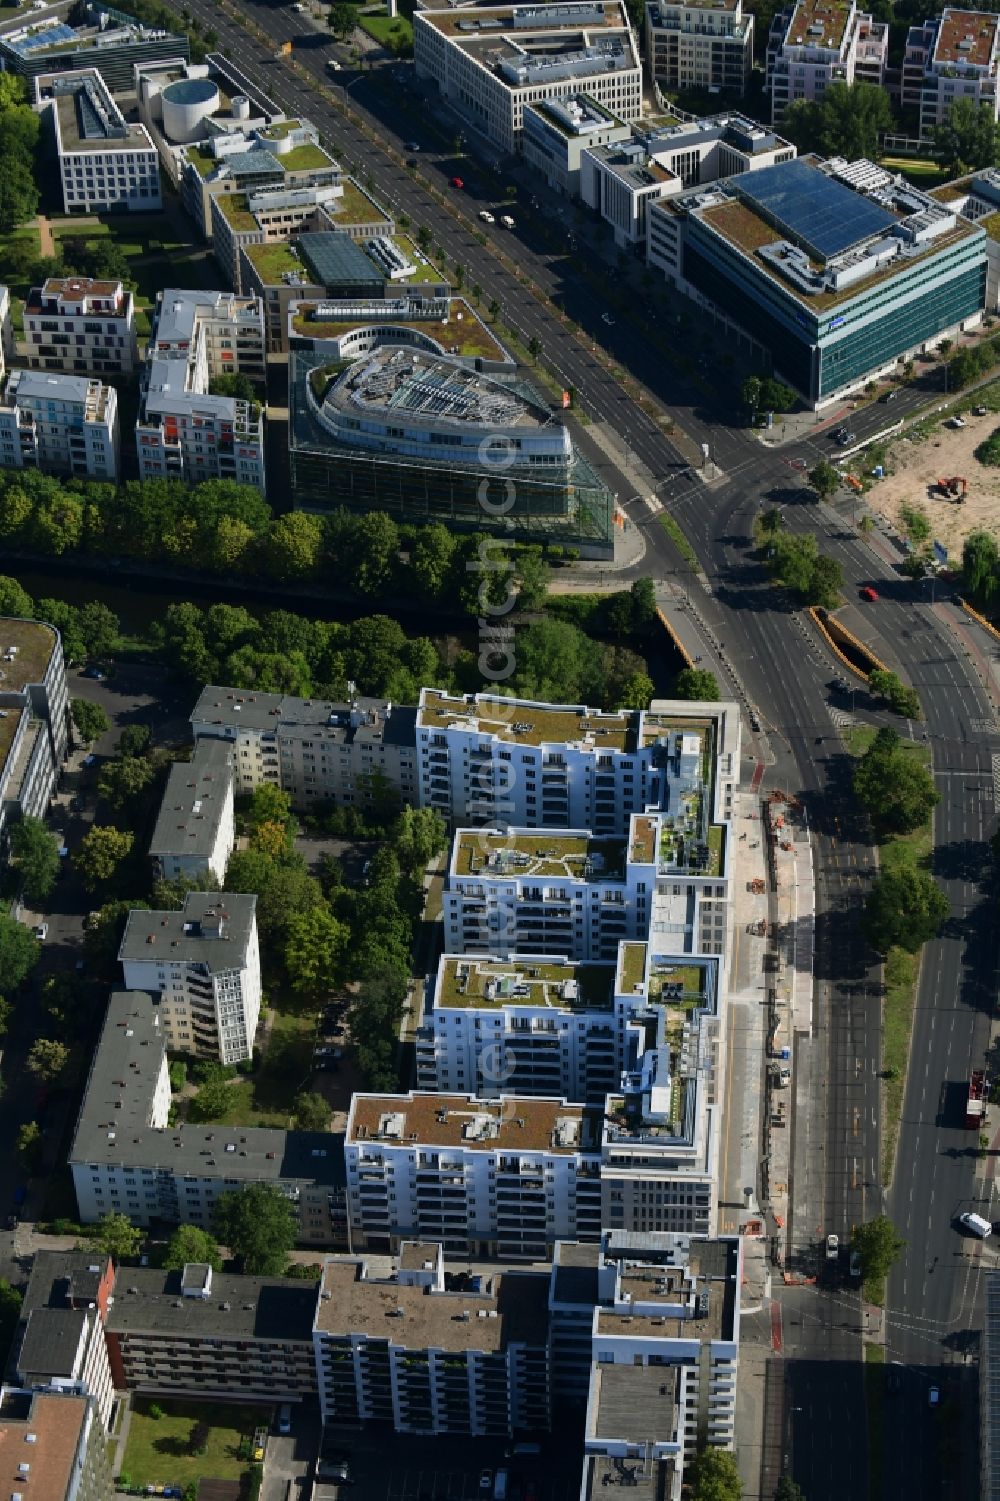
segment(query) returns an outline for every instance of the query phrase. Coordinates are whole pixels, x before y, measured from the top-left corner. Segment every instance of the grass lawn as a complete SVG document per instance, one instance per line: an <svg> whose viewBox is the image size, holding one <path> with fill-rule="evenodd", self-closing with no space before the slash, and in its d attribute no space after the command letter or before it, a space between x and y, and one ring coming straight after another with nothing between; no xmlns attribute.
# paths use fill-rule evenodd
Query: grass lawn
<svg viewBox="0 0 1000 1501"><path fill-rule="evenodd" d="M260 1420L260 1409L209 1403L184 1403L164 1399L159 1403L164 1415L157 1420L149 1416L150 1401L138 1398L133 1404L123 1470L132 1485L183 1485L204 1478L238 1480L248 1466L237 1457L240 1438L251 1433ZM192 1453L197 1429L208 1442L205 1452L199 1455Z"/></svg>
<svg viewBox="0 0 1000 1501"><path fill-rule="evenodd" d="M316 1027L314 1015L310 1012L296 1013L284 1011L275 1013L264 1056L258 1070L250 1077L237 1079L230 1085L232 1106L221 1119L221 1124L265 1126L283 1129L289 1127L295 1098L308 1084L311 1071L311 1056Z"/></svg>
<svg viewBox="0 0 1000 1501"><path fill-rule="evenodd" d="M413 40L413 32L412 23L404 16L389 17L383 14L359 15L357 19L358 26L380 44L391 49L397 44L404 43L412 52Z"/></svg>

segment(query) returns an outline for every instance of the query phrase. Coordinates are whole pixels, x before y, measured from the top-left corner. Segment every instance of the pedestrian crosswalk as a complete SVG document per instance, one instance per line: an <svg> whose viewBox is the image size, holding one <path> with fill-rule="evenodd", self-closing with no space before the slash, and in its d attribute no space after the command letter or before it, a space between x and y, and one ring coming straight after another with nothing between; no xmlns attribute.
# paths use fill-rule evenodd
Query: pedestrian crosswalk
<svg viewBox="0 0 1000 1501"><path fill-rule="evenodd" d="M835 726L839 729L843 729L851 727L855 725L856 721L854 716L847 712L828 705L830 714Z"/></svg>

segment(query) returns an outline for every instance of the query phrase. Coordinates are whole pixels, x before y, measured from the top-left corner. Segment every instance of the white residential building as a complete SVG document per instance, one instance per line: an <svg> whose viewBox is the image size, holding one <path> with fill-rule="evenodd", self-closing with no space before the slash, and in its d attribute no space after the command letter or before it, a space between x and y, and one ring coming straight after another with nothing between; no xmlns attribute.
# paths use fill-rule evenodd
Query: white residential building
<svg viewBox="0 0 1000 1501"><path fill-rule="evenodd" d="M768 39L765 87L771 96L773 123L780 124L789 105L797 100L821 101L826 88L833 82L883 85L888 58L889 25L860 10L855 0L798 0L794 7L774 15Z"/></svg>
<svg viewBox="0 0 1000 1501"><path fill-rule="evenodd" d="M16 348L12 326L10 292L7 286L0 284L0 382L4 378L8 364L15 356Z"/></svg>
<svg viewBox="0 0 1000 1501"><path fill-rule="evenodd" d="M324 1424L375 1420L391 1423L396 1432L499 1436L548 1428L549 1398L546 1299L549 1278L538 1272L491 1271L458 1290L446 1286L442 1244L406 1240L388 1270L361 1259L334 1258L325 1262L313 1332L321 1411Z"/></svg>
<svg viewBox="0 0 1000 1501"><path fill-rule="evenodd" d="M633 134L633 139L624 143L589 147L581 153L579 191L581 199L613 229L616 243L624 248L644 242L652 205L678 196L687 189L724 178L758 170L796 157L795 147L772 131L739 113L728 112L704 119Z"/></svg>
<svg viewBox="0 0 1000 1501"><path fill-rule="evenodd" d="M235 839L234 814L234 771L232 750L221 742L207 738L197 741L190 762L174 762L171 768L149 850L157 874L168 880L180 878L195 879L211 874L222 885Z"/></svg>
<svg viewBox="0 0 1000 1501"><path fill-rule="evenodd" d="M0 468L37 468L43 472L116 482L118 476L119 430L116 388L83 376L15 370L10 373L0 406Z"/></svg>
<svg viewBox="0 0 1000 1501"><path fill-rule="evenodd" d="M579 190L581 152L590 147L630 141L633 128L584 92L570 98L542 100L538 105L526 104L523 111L522 150L525 160L545 177L548 186L567 196L576 196Z"/></svg>
<svg viewBox="0 0 1000 1501"><path fill-rule="evenodd" d="M664 89L671 91L697 89L743 94L749 84L753 63L754 15L744 9L742 0L647 0L645 9L646 53L653 79Z"/></svg>
<svg viewBox="0 0 1000 1501"><path fill-rule="evenodd" d="M405 1239L433 1240L461 1255L535 1260L548 1257L557 1239L597 1239L601 1224L600 1145L601 1111L558 1099L501 1097L482 1102L471 1095L424 1094L374 1095L354 1094L344 1140L351 1250L395 1251Z"/></svg>
<svg viewBox="0 0 1000 1501"><path fill-rule="evenodd" d="M208 393L211 379L217 375L243 373L260 382L264 375L264 332L262 303L257 297L241 298L234 294L167 289L159 297L142 383L136 438L141 478L174 475L194 484L208 479L227 478L265 490L264 415L260 403Z"/></svg>
<svg viewBox="0 0 1000 1501"><path fill-rule="evenodd" d="M181 911L157 912L134 910L129 915L119 953L125 984L130 990L144 990L159 998L159 1016L165 1043L171 1050L215 1058L225 1065L251 1058L262 1000L255 896L247 894L188 892Z"/></svg>
<svg viewBox="0 0 1000 1501"><path fill-rule="evenodd" d="M291 1132L261 1127L169 1126L170 1090L166 1041L160 1023L162 1007L147 993L112 992L101 1037L93 1058L69 1158L81 1223L94 1223L108 1212L124 1213L136 1224L147 1225L156 1220L211 1228L214 1205L221 1193L253 1183L269 1183L286 1197L296 1212L298 1242L326 1248L346 1243L346 1211L342 1138L323 1132Z"/></svg>
<svg viewBox="0 0 1000 1501"><path fill-rule="evenodd" d="M672 819L699 786L703 786L700 814L722 822L731 815L733 786L739 776L739 715L734 705L654 701L650 711L601 712L581 706L559 706L479 694L460 697L425 687L421 692L416 724L419 805L436 807L453 826L477 825L589 830L599 837L625 837L632 813L661 812ZM703 765L710 769L702 785Z"/></svg>
<svg viewBox="0 0 1000 1501"><path fill-rule="evenodd" d="M909 28L901 71L901 104L919 112L919 137L929 141L935 127L943 122L951 106L959 99L967 99L975 105L987 104L995 120L1000 114L1000 90L997 85L1000 68L1000 22L996 14L946 7L941 15Z"/></svg>
<svg viewBox="0 0 1000 1501"><path fill-rule="evenodd" d="M158 153L144 125L127 123L99 70L87 69L65 74L43 75L34 81L40 107L49 109L62 184L63 209L68 214L125 211L147 213L161 210Z"/></svg>
<svg viewBox="0 0 1000 1501"><path fill-rule="evenodd" d="M24 817L45 818L67 748L68 692L60 634L50 624L0 616L0 741L0 838L15 820Z"/></svg>
<svg viewBox="0 0 1000 1501"><path fill-rule="evenodd" d="M381 781L391 787L404 803L417 803L416 749L414 732L415 710L374 699L353 698L345 704L281 694L208 686L202 691L191 717L194 739L221 739L233 744L237 796L251 791L263 784L276 785L289 794L295 807L304 808L328 800L340 805L369 805Z"/></svg>
<svg viewBox="0 0 1000 1501"><path fill-rule="evenodd" d="M138 362L133 293L123 287L122 282L81 277L53 277L31 290L24 307L23 318L28 363L32 368L90 374L131 376Z"/></svg>
<svg viewBox="0 0 1000 1501"><path fill-rule="evenodd" d="M567 3L528 5L465 4L449 8L419 9L414 13L414 57L418 76L433 79L443 97L490 139L499 152L515 152L521 148L524 107L550 99L570 99L585 91L599 105L626 122L639 119L642 105L642 66L623 0L571 0Z"/></svg>
<svg viewBox="0 0 1000 1501"><path fill-rule="evenodd" d="M577 961L616 960L620 940L647 937L655 878L652 847L648 863L632 861L626 838L596 838L581 830L540 829L461 829L455 833L443 900L445 952L458 954L527 953L565 956Z"/></svg>

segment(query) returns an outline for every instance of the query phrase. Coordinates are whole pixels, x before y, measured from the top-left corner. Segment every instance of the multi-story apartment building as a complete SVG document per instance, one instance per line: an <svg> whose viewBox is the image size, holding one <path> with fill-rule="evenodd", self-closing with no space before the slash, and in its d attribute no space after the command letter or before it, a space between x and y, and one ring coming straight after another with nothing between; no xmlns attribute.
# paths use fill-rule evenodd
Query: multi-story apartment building
<svg viewBox="0 0 1000 1501"><path fill-rule="evenodd" d="M663 88L669 90L704 89L742 94L749 84L753 63L754 18L752 13L744 11L742 0L647 0L645 8L646 54L653 79Z"/></svg>
<svg viewBox="0 0 1000 1501"><path fill-rule="evenodd" d="M0 468L35 468L48 473L115 482L118 476L119 426L116 388L83 376L14 369L9 375L0 405Z"/></svg>
<svg viewBox="0 0 1000 1501"><path fill-rule="evenodd" d="M711 118L639 132L636 128L628 143L590 146L580 155L580 198L612 228L617 243L624 248L645 243L652 204L676 197L685 190L723 178L756 171L796 157L796 147L767 128L739 114L725 113Z"/></svg>
<svg viewBox="0 0 1000 1501"><path fill-rule="evenodd" d="M26 80L30 96L33 80L56 70L62 75L97 69L113 93L128 93L134 88L134 69L137 63L189 56L189 41L187 35L146 27L116 8L91 0L77 11L85 25L70 26L55 6L44 16L25 17L22 25L6 29L0 38L0 67Z"/></svg>
<svg viewBox="0 0 1000 1501"><path fill-rule="evenodd" d="M789 105L797 100L821 101L826 88L833 82L866 83L882 87L888 59L889 25L860 10L855 0L797 0L795 6L775 15L768 38L765 86L771 97L773 123L780 124Z"/></svg>
<svg viewBox="0 0 1000 1501"><path fill-rule="evenodd" d="M380 785L388 785L406 803L417 803L416 754L414 732L415 710L378 700L354 698L347 704L209 686L203 690L190 719L195 740L220 739L233 743L237 796L252 791L258 786L272 783L288 793L294 806L302 808L324 801L365 806L378 794Z"/></svg>
<svg viewBox="0 0 1000 1501"><path fill-rule="evenodd" d="M68 694L61 638L54 627L38 622L0 616L0 814L0 837L8 824L23 816L45 817L67 747L68 731Z"/></svg>
<svg viewBox="0 0 1000 1501"><path fill-rule="evenodd" d="M987 294L986 233L960 217L954 204L937 201L868 161L824 163L787 161L751 175L738 176L650 207L648 223L648 259L676 286L711 313L735 338L742 337L817 410L938 344L946 335L980 324Z"/></svg>
<svg viewBox="0 0 1000 1501"><path fill-rule="evenodd" d="M227 478L265 490L264 416L260 403L210 393L210 381L217 375L242 373L259 382L264 378L264 337L262 305L257 298L240 298L232 294L167 289L159 295L142 384L136 434L140 476L174 475L194 484L212 478Z"/></svg>
<svg viewBox="0 0 1000 1501"><path fill-rule="evenodd" d="M313 1353L312 1326L317 1297L315 1283L215 1273L210 1265L190 1263L178 1272L123 1267L117 1275L113 1305L105 1322L108 1358L116 1389L161 1394L177 1393L200 1400L231 1400L238 1391L240 1401L269 1403L301 1400L316 1393L316 1371Z"/></svg>
<svg viewBox="0 0 1000 1501"><path fill-rule="evenodd" d="M0 284L0 382L4 378L8 365L16 353L11 314L10 290L7 286Z"/></svg>
<svg viewBox="0 0 1000 1501"><path fill-rule="evenodd" d="M396 1432L501 1436L548 1427L549 1398L546 1309L547 1279L543 1274L494 1271L465 1281L463 1288L447 1287L441 1243L405 1241L389 1271L379 1271L365 1260L331 1259L325 1265L314 1325L315 1358L323 1423L391 1422Z"/></svg>
<svg viewBox="0 0 1000 1501"><path fill-rule="evenodd" d="M581 154L585 149L630 141L633 128L584 92L571 98L542 100L538 105L526 104L523 111L522 153L526 161L544 176L549 187L569 196L576 196L579 190Z"/></svg>
<svg viewBox="0 0 1000 1501"><path fill-rule="evenodd" d="M104 1330L115 1282L114 1266L109 1257L97 1252L63 1252L40 1250L35 1253L11 1353L11 1365L16 1380L23 1389L65 1391L92 1398L104 1428L111 1424L115 1385L108 1359Z"/></svg>
<svg viewBox="0 0 1000 1501"><path fill-rule="evenodd" d="M118 281L78 277L53 277L31 290L24 307L23 318L28 364L37 369L93 374L128 376L135 370L138 358L133 294Z"/></svg>
<svg viewBox="0 0 1000 1501"><path fill-rule="evenodd" d="M549 1256L556 1239L595 1239L600 1233L600 1111L558 1099L501 1097L484 1102L471 1095L415 1094L393 1096L354 1094L345 1139L350 1246L353 1250L395 1251L405 1239L439 1240L446 1250L469 1256L537 1259Z"/></svg>
<svg viewBox="0 0 1000 1501"><path fill-rule="evenodd" d="M479 694L458 697L427 687L421 691L416 727L420 806L434 806L454 825L505 825L517 828L586 829L601 837L626 837L632 813L662 812L669 818L679 817L700 792L699 813L719 822L731 816L733 784L739 777L739 717L734 705L654 703L650 711L601 712L581 706L559 706Z"/></svg>
<svg viewBox="0 0 1000 1501"><path fill-rule="evenodd" d="M656 869L652 859L642 864L630 859L626 838L597 838L582 830L542 830L461 829L455 833L443 900L445 950L455 954L526 953L561 956L580 961L615 960L620 940L647 936Z"/></svg>
<svg viewBox="0 0 1000 1501"><path fill-rule="evenodd" d="M623 0L572 0L568 3L531 5L468 4L457 8L418 9L414 17L414 56L418 76L433 79L443 97L487 136L500 152L516 152L521 146L524 106L550 99L568 99L585 92L619 119L630 121L640 118L642 99L642 70L638 49Z"/></svg>
<svg viewBox="0 0 1000 1501"><path fill-rule="evenodd" d="M182 911L157 912L135 909L129 915L119 951L127 989L142 990L159 997L159 1018L166 1046L174 1051L214 1058L227 1065L251 1058L261 1005L260 963L256 916L256 896L247 894L187 892Z"/></svg>
<svg viewBox="0 0 1000 1501"><path fill-rule="evenodd" d="M68 215L118 211L147 213L161 210L158 153L144 125L126 121L99 70L89 69L73 73L46 75L35 79L36 98L50 119L61 178L63 207Z"/></svg>
<svg viewBox="0 0 1000 1501"><path fill-rule="evenodd" d="M935 127L943 122L951 106L959 99L967 99L975 105L987 104L995 120L1000 114L1000 90L997 83L1000 66L1000 22L995 14L946 7L941 15L909 28L901 71L901 102L903 107L918 110L920 137L929 140Z"/></svg>
<svg viewBox="0 0 1000 1501"><path fill-rule="evenodd" d="M343 1138L327 1133L288 1132L266 1128L169 1126L170 1088L166 1048L159 1020L159 1007L147 993L113 992L101 1036L92 1062L69 1159L81 1222L93 1223L110 1211L125 1213L139 1226L158 1220L210 1228L214 1204L221 1193L253 1183L269 1183L285 1195L296 1211L298 1240L329 1249L346 1243Z"/></svg>
<svg viewBox="0 0 1000 1501"><path fill-rule="evenodd" d="M93 1401L83 1396L19 1390L7 1386L0 1389L0 1467L8 1478L6 1483L11 1496L42 1498L46 1501L113 1501L116 1491L109 1460L107 1435Z"/></svg>
<svg viewBox="0 0 1000 1501"><path fill-rule="evenodd" d="M225 744L206 738L196 742L190 762L175 762L171 768L149 850L157 874L168 880L180 878L195 879L211 874L222 885L235 839L234 812L234 790L235 776L233 751Z"/></svg>

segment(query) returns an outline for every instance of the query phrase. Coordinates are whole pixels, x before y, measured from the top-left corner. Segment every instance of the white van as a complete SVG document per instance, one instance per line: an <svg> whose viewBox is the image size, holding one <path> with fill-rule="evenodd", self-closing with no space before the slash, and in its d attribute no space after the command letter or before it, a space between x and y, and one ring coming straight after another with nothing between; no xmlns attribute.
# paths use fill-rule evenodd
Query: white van
<svg viewBox="0 0 1000 1501"><path fill-rule="evenodd" d="M978 1214L969 1212L960 1215L960 1224L980 1238L984 1239L992 1236L993 1230L991 1222Z"/></svg>

